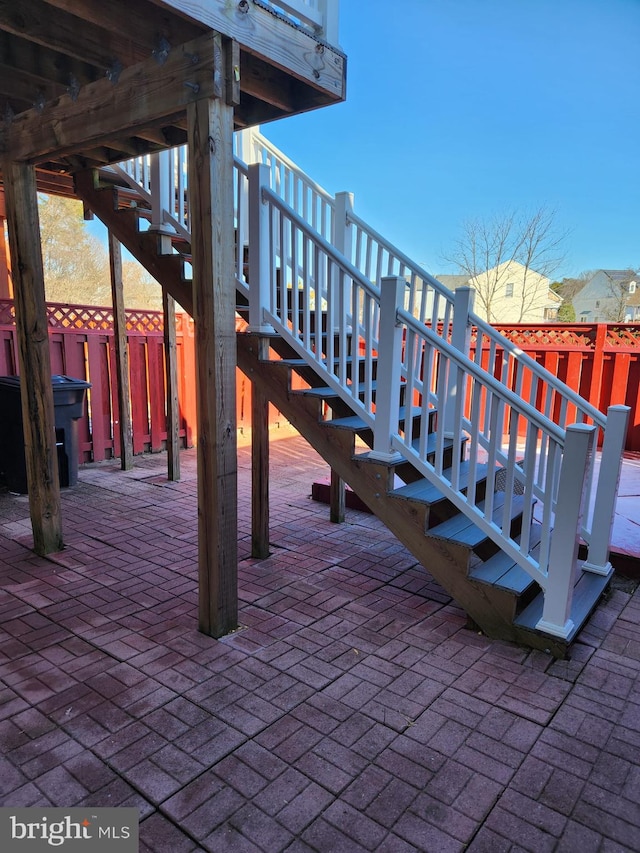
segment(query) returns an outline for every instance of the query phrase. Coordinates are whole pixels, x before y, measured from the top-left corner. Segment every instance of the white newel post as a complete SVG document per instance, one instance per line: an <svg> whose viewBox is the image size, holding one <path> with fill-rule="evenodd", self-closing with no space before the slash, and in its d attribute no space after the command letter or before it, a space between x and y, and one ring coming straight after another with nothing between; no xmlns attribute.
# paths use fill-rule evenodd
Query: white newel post
<svg viewBox="0 0 640 853"><path fill-rule="evenodd" d="M468 358L469 353L471 330L469 315L473 310L475 291L472 287L464 286L455 289L454 301L451 345ZM455 423L456 399L458 394L463 392L462 388L458 388L459 371L450 363L444 414L444 434L448 439L456 436ZM447 334L445 329L442 334Z"/></svg>
<svg viewBox="0 0 640 853"><path fill-rule="evenodd" d="M403 327L397 322L397 307L403 305L406 282L403 277L382 277L381 282L379 340L377 367L376 406L373 450L369 453L370 457L384 461L394 461L402 456L392 450L391 437L398 432L400 401L400 386L402 362Z"/></svg>
<svg viewBox="0 0 640 853"><path fill-rule="evenodd" d="M340 192L335 195L334 209L332 243L338 252L352 262L352 247L353 243L352 232L353 227L349 215L354 209L354 194L347 192ZM344 287L342 297L342 305L336 299L332 300L332 316L331 321L334 332L338 332L340 328L341 317L348 317L351 310L351 287ZM334 268L335 280L333 284L333 293L338 294L338 270Z"/></svg>
<svg viewBox="0 0 640 853"><path fill-rule="evenodd" d="M249 176L249 331L258 334L268 334L274 331L272 325L265 320L266 312L270 306L270 269L269 246L269 208L263 199L263 189L269 187L270 169L264 164L252 164L248 166Z"/></svg>
<svg viewBox="0 0 640 853"><path fill-rule="evenodd" d="M253 142L253 133L259 129L251 127L245 128L237 132L238 143L237 144L237 157L243 162L248 165L257 162L255 154L255 148Z"/></svg>
<svg viewBox="0 0 640 853"><path fill-rule="evenodd" d="M164 213L173 214L173 182L171 174L171 151L168 149L152 154L150 168L152 204L151 219L149 230L158 233L162 241L163 236L169 237L175 233L175 229L165 222ZM168 245L161 245L160 252L171 252L171 245L170 240L164 240Z"/></svg>
<svg viewBox="0 0 640 853"><path fill-rule="evenodd" d="M608 575L612 568L609 559L609 551L623 455L626 440L627 426L630 408L622 405L608 407L607 421L601 455L599 473L594 505L591 538L589 544L588 557L582 568L594 573Z"/></svg>
<svg viewBox="0 0 640 853"><path fill-rule="evenodd" d="M570 617L573 593L576 577L576 568L582 518L584 508L586 475L594 449L596 426L584 424L573 424L567 428L557 495L555 520L550 550L547 582L544 592L543 614L536 627L555 636L567 638L575 625Z"/></svg>

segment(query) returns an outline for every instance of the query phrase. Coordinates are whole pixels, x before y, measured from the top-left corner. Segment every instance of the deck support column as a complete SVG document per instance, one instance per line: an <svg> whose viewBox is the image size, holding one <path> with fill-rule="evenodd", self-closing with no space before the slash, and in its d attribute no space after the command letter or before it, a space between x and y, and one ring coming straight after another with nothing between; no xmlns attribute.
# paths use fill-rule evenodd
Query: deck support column
<svg viewBox="0 0 640 853"><path fill-rule="evenodd" d="M164 349L166 384L167 438L166 442L167 452L168 479L172 481L180 481L180 419L178 389L177 364L176 316L175 301L163 287L164 341Z"/></svg>
<svg viewBox="0 0 640 853"><path fill-rule="evenodd" d="M195 331L198 444L199 627L202 632L218 638L237 627L237 473L235 376L236 364L233 183L233 106L222 97L195 101L188 106L188 153L192 232L193 293ZM218 41L221 52L229 48Z"/></svg>
<svg viewBox="0 0 640 853"><path fill-rule="evenodd" d="M259 382L251 382L251 438L252 462L252 557L263 560L269 556L269 533L270 525L269 502L269 468L270 456L269 433L269 400ZM260 358L268 358L269 341L265 338L256 338Z"/></svg>
<svg viewBox="0 0 640 853"><path fill-rule="evenodd" d="M133 446L130 398L129 364L127 342L126 315L124 303L121 244L113 234L109 231L109 256L114 325L114 334L118 396L120 455L122 470L131 470L133 466Z"/></svg>
<svg viewBox="0 0 640 853"><path fill-rule="evenodd" d="M21 396L28 493L35 552L43 555L63 549L60 491L56 448L55 423L45 292L38 210L35 167L20 163L4 163L3 178L6 195L10 248L13 265L14 298L21 381Z"/></svg>

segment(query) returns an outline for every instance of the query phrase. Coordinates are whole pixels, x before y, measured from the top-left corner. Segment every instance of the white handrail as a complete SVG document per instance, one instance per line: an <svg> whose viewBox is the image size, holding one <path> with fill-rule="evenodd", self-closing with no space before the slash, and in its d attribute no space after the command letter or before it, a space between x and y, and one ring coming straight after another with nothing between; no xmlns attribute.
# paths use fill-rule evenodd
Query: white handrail
<svg viewBox="0 0 640 853"><path fill-rule="evenodd" d="M415 442L413 432L397 422L389 441L392 447L412 462L428 481L434 482L457 507L466 513L544 588L558 480L560 458L566 433L516 394L403 309L397 309L396 319L406 330L405 350L420 352L412 361L418 369L407 376L407 383L421 400L418 432L422 439ZM274 235L288 232L293 260L271 262L270 301L264 313L270 323L328 384L375 432L379 411L370 398L366 373L362 381L356 379L355 363L366 367L369 359L382 361L380 329L370 326L370 337L355 333L349 336L350 347L334 349L333 335L327 336L326 349L318 346L314 323L320 319L319 303L344 305L341 289L354 291L339 319L340 329L364 330L374 307L379 306L380 292L360 271L338 254L332 245L318 236L303 219L288 208L275 192L263 189L263 202L270 208L268 244L275 245ZM443 407L448 370L461 370L474 409L473 398L484 395L496 414L500 406L508 409L509 419L522 418L531 425L524 457L534 456L533 466L516 460L515 477L526 502L543 501L550 511L543 517L542 560L537 558L526 534L520 543L510 534L512 495L506 496L504 512L491 498L476 500L475 489L468 492L444 470L445 441L443 425L436 429L436 458L432 463L427 457L425 437L429 431L428 419L432 411ZM490 427L484 428L478 418L465 416L461 405L458 413L457 436L472 436L476 449L483 449L491 466L506 470L514 460L513 444L518 435L513 429L505 442ZM298 271L298 288L290 287L294 269ZM438 369L424 371L425 363L434 367L437 353ZM299 280L300 269L306 270L306 281ZM406 354L402 369L409 370ZM296 294L302 299L296 311ZM315 282L324 282L320 292ZM330 275L334 267L338 275Z"/></svg>
<svg viewBox="0 0 640 853"><path fill-rule="evenodd" d="M608 426L607 418L478 316L468 311L468 300L458 299L458 314L465 304L464 317L457 316L453 294L354 215L350 199L342 194L339 204L257 134L243 139L241 149L259 164L250 169L238 158L234 169L237 284L250 300L250 321L257 331L274 328L373 431L376 454L401 454L548 592L569 587L565 568L562 583L549 578L551 555L568 552L569 545L555 546L553 528L562 470L565 492L612 515L618 480L598 470L582 436ZM159 184L165 187L166 199L159 209L147 160L136 161L125 170L130 185L138 187L155 223L188 234L188 194L184 153L172 153ZM467 444L468 483L475 484L480 465L487 464L486 493L463 482L459 456L454 454L450 469L445 469L446 448L463 441ZM578 490L569 488L572 478L562 466L570 433L576 447L568 456L584 461ZM601 532L593 541L591 570L607 573L607 537ZM406 295L393 310L381 311L380 284L391 277L393 287ZM616 412L614 438L607 441L607 458L615 459L624 437L624 413ZM575 506L572 515L581 528L570 535L592 542L594 522ZM262 254L248 261L260 286L249 288L245 274L245 245ZM515 535L510 525L515 509L522 509L522 533ZM393 386L404 384L405 407L398 406L399 389L380 388L386 377ZM532 537L533 507L537 501L541 536ZM545 608L545 624L567 608L563 606ZM392 362L374 381L375 365ZM333 334L321 335L325 317ZM336 222L338 208L346 222Z"/></svg>

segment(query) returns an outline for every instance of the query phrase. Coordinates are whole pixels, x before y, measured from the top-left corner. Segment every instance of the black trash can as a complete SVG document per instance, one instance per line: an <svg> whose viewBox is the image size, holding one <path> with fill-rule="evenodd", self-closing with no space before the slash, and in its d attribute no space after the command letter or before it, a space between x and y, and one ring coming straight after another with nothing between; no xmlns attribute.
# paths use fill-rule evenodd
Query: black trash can
<svg viewBox="0 0 640 853"><path fill-rule="evenodd" d="M76 485L78 477L78 419L82 418L86 391L91 386L89 382L62 375L53 375L52 379L56 440L60 486L65 487ZM20 387L20 378L16 376L0 377L0 478L11 492L27 493L27 483Z"/></svg>

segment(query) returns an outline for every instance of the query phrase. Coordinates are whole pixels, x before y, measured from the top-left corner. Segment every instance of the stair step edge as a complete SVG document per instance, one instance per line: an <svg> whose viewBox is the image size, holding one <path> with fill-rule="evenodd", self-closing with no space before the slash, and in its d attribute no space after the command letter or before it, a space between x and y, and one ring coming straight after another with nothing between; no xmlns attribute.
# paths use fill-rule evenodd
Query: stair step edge
<svg viewBox="0 0 640 853"><path fill-rule="evenodd" d="M489 565L494 558L490 558L487 562L473 568L468 574L471 579L495 588L507 591L517 595L521 595L530 588L535 582L526 571L516 563L512 561L506 570L502 566L502 571L498 572L495 567ZM509 559L503 552L498 552L494 557L505 557Z"/></svg>
<svg viewBox="0 0 640 853"><path fill-rule="evenodd" d="M571 611L571 618L574 624L569 636L563 641L570 644L584 626L611 580L613 573L612 569L607 576L581 570L581 564L579 564L580 575L574 589L574 596ZM514 620L515 626L540 635L546 635L544 631L541 631L535 627L542 616L544 600L542 591Z"/></svg>
<svg viewBox="0 0 640 853"><path fill-rule="evenodd" d="M462 513L455 516L428 530L428 535L436 538L445 539L473 549L490 538L470 519ZM524 500L522 496L515 495L512 499L512 522L522 513L524 506ZM503 501L494 504L494 517L501 518ZM478 504L479 509L483 509L484 501Z"/></svg>
<svg viewBox="0 0 640 853"><path fill-rule="evenodd" d="M438 487L427 480L423 478L395 489L389 493L390 497L401 499L408 499L428 504L447 498ZM466 461L460 464L460 482L461 488L467 488L470 463ZM476 485L486 478L488 465L479 463L476 467L477 476ZM452 469L450 468L442 472L448 480L451 475ZM445 444L445 448L451 446L453 440L449 440L449 445Z"/></svg>

